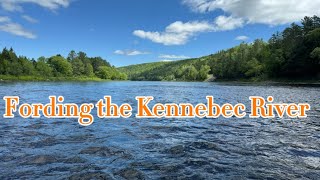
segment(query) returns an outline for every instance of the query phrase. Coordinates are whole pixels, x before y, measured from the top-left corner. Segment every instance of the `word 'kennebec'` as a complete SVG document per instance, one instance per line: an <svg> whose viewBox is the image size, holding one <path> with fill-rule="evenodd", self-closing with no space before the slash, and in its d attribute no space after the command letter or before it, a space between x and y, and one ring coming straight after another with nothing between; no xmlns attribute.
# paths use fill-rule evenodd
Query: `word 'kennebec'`
<svg viewBox="0 0 320 180"><path fill-rule="evenodd" d="M201 103L196 105L195 106L189 103L172 104L162 104L158 103L149 108L149 104L153 99L153 97L148 97L140 96L142 97L135 97L138 102L138 112L136 116L138 118L163 118L161 117L170 118L177 118L181 117L186 118L191 118L195 117L200 118L217 118L221 116L228 118L234 117L241 118L246 117L246 107L244 104L240 103L234 105L227 103L221 106L215 103L214 102L214 97L210 96L206 96L207 102L206 104ZM278 104L271 104L274 100L272 96L267 97L267 104L265 99L261 97L257 96L252 96L249 98L251 101L251 111L250 118L273 118L277 116L281 118L286 115L292 118L301 117L299 118L307 117L306 111L310 110L310 104L284 104L286 103Z"/></svg>
<svg viewBox="0 0 320 180"><path fill-rule="evenodd" d="M50 103L44 105L40 103L29 104L25 103L20 105L18 96L6 96L3 98L5 101L5 111L4 118L14 118L17 111L22 118L40 118L42 114L47 118L78 118L79 124L86 126L90 125L94 122L94 118L91 112L95 106L97 109L97 116L100 118L128 118L132 116L132 106L126 103L119 106L116 104L112 103L112 96L105 96L104 99L100 99L95 105L91 103L85 103L79 106L73 103L64 103L64 97L60 96L57 99L56 96L49 96ZM137 118L217 118L221 116L228 118L234 117L241 118L246 117L246 107L244 104L240 103L233 105L228 103L221 105L214 103L214 96L206 96L207 104L201 103L194 105L187 103L179 103L181 104L169 103L165 104L157 103L151 106L151 102L155 99L151 96L137 96L137 112L135 116ZM251 111L250 118L273 118L277 116L281 118L286 115L291 118L307 118L306 111L310 110L310 105L305 103L301 104L290 103L292 104L280 103L282 104L273 103L274 99L270 95L266 101L263 97L255 96L248 97L251 101Z"/></svg>

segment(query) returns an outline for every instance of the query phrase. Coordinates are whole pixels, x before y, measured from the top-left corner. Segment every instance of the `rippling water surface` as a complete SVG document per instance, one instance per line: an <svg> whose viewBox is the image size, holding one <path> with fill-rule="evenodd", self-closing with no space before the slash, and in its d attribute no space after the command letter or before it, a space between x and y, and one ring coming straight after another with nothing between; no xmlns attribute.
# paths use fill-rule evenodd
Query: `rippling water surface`
<svg viewBox="0 0 320 180"><path fill-rule="evenodd" d="M17 178L28 179L95 179L200 179L320 179L320 88L310 87L243 85L207 83L147 82L105 82L71 83L34 82L30 83L0 83L0 97L11 95L20 96L21 103L31 103L40 102L45 104L49 102L48 95L65 96L65 102L84 103L95 103L106 95L111 95L115 104L128 103L136 110L136 103L135 96L154 96L157 103L206 103L205 96L210 95L215 96L215 102L219 104L228 103L243 103L249 106L249 96L274 96L275 102L292 103L309 103L313 109L307 113L309 118L301 119L278 118L268 119L239 119L235 118L227 119L222 118L212 119L135 119L134 117L127 119L97 119L94 108L95 123L88 127L82 127L78 124L77 119L23 119L18 117L14 119L2 119L5 101L1 100L0 107L1 118L0 125L0 179L13 179Z"/></svg>

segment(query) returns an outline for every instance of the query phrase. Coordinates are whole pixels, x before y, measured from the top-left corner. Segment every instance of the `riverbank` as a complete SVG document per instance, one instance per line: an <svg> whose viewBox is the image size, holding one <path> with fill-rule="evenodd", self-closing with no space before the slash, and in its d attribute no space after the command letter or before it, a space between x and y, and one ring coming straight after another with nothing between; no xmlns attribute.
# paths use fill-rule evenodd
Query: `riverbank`
<svg viewBox="0 0 320 180"><path fill-rule="evenodd" d="M217 79L213 78L213 81L202 81L204 82L208 82L224 84L232 85L233 84L248 85L252 84L257 85L271 85L275 86L279 85L301 86L320 87L320 80L313 80L301 79L297 80L287 79L272 79L268 80L256 79ZM16 76L4 75L0 75L0 82L16 82L14 81L20 82L18 81L27 82L43 82L47 81L56 82L62 81L79 82L84 82L89 81L96 82L100 82L113 81L111 80L103 79L96 77L51 77L29 76ZM201 81L166 81L169 82L203 82Z"/></svg>
<svg viewBox="0 0 320 180"><path fill-rule="evenodd" d="M110 80L103 79L96 77L50 77L32 76L18 76L4 75L0 75L0 81L32 81L38 82L36 81L93 81L97 82L108 81L112 81Z"/></svg>
<svg viewBox="0 0 320 180"><path fill-rule="evenodd" d="M279 79L259 79L256 78L252 79L214 79L216 80L210 82L214 82L220 83L235 84L233 83L242 84L246 84L265 85L274 85L272 86L281 85L285 85L304 86L309 86L320 87L320 80L316 79L283 79L285 78Z"/></svg>

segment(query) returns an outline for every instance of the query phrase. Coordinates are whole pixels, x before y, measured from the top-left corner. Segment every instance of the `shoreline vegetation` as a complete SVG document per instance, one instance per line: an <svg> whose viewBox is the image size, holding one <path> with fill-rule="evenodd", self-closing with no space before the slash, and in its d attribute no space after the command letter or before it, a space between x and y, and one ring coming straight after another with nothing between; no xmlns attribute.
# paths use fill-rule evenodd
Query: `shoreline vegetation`
<svg viewBox="0 0 320 180"><path fill-rule="evenodd" d="M262 80L256 81L245 79L232 80L224 79L225 80L205 81L161 81L164 82L212 82L231 85L233 84L244 85L252 85L250 84L259 85L271 85L275 86L279 85L281 86L285 85L294 86L303 86L316 87L320 87L320 80L308 80L310 79L302 80L282 79L266 80ZM131 81L129 80L113 80L103 79L96 77L52 77L46 78L34 76L16 76L4 75L0 75L0 83L3 82L7 83L10 82L102 82L123 81Z"/></svg>
<svg viewBox="0 0 320 180"><path fill-rule="evenodd" d="M98 81L111 81L109 80L103 79L96 77L48 77L30 76L20 76L4 75L0 75L0 81L2 82L19 81L33 81L35 82L40 81L38 82L45 81Z"/></svg>
<svg viewBox="0 0 320 180"><path fill-rule="evenodd" d="M31 60L24 56L20 56L18 57L12 48L8 49L4 48L0 55L0 80L3 81L94 81L117 80L127 80L127 75L118 71L118 70L107 61L99 57L89 57L83 52L76 53L74 50L70 52L67 58L64 57L58 54L58 55L47 58L43 57L38 58L38 60L31 59Z"/></svg>
<svg viewBox="0 0 320 180"><path fill-rule="evenodd" d="M12 48L8 49L4 48L0 55L0 81L103 81L120 80L143 81L159 81L218 82L245 82L249 83L264 82L269 83L320 84L320 18L316 16L311 17L305 17L300 24L293 23L282 32L278 32L272 35L268 42L258 39L251 43L247 43L243 42L239 45L227 50L223 50L211 55L198 58L168 62L159 62L140 64L116 68L107 61L99 57L89 57L83 52L79 52L71 51L66 58L58 54L49 58L41 57L36 60L21 56L18 57Z"/></svg>
<svg viewBox="0 0 320 180"><path fill-rule="evenodd" d="M162 82L210 82L230 84L254 84L259 85L257 84L266 85L278 85L276 84L283 85L285 84L290 85L301 85L320 86L320 80L318 79L265 79L267 80L258 79L252 80L254 79L218 79L210 80L210 75L208 75L208 79L203 81L178 81L174 80L168 81L162 80ZM52 77L30 76L20 76L4 75L0 75L0 83L3 82L100 82L123 81L130 81L132 82L137 80L119 79L121 80L102 79L98 77L84 77L86 76L80 77ZM144 80L144 81L148 81L153 82L149 80Z"/></svg>
<svg viewBox="0 0 320 180"><path fill-rule="evenodd" d="M320 18L316 16L311 17L306 17L298 24L292 23L291 26L283 30L283 32L277 32L266 42L261 39L257 39L251 43L244 42L237 46L227 50L223 50L211 55L192 59L169 62L159 62L134 65L118 68L119 71L127 74L130 80L143 81L203 81L207 80L209 74L214 77L214 81L247 81L251 82L272 81L301 81L305 82L310 81L315 82L319 82L320 78Z"/></svg>

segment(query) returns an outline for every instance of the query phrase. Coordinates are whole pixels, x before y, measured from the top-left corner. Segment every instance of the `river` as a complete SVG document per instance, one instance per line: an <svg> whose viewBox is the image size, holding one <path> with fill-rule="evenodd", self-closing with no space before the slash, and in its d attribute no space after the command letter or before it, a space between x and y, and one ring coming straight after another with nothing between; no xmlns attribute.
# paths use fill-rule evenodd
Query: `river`
<svg viewBox="0 0 320 180"><path fill-rule="evenodd" d="M79 125L77 119L22 119L17 116L13 119L5 119L1 116L4 112L4 100L1 99L0 106L1 119L0 124L0 179L77 179L81 178L124 179L265 179L320 179L320 87L311 87L279 85L275 86L216 83L161 82L14 82L0 84L0 96L19 96L21 103L49 103L48 95L65 96L65 102L81 104L86 103L95 103L107 95L112 96L112 101L117 104L128 103L136 110L136 103L135 96L154 96L155 101L161 103L206 103L206 96L214 96L217 104L229 103L234 104L239 103L250 104L249 96L274 96L275 102L284 103L307 103L311 104L311 110L307 112L308 117L303 119L278 118L264 119L235 118L199 119L137 119L133 117L126 119L98 119L94 110L95 121L91 126L83 127Z"/></svg>

